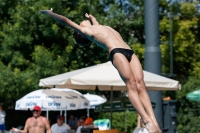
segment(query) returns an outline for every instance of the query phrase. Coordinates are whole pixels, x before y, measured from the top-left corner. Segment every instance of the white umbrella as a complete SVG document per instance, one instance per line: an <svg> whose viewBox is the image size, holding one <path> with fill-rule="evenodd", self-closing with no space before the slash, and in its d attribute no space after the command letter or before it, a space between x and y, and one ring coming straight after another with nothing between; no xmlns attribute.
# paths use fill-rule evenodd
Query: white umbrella
<svg viewBox="0 0 200 133"><path fill-rule="evenodd" d="M78 102L72 97L66 93L62 93L57 91L45 89L41 89L39 90L38 90L31 92L23 97L17 101L16 100L16 104L15 109L18 110L22 110L33 109L33 107L37 105L41 107L43 111L44 110L65 110L63 109L69 110L73 110L77 109Z"/></svg>
<svg viewBox="0 0 200 133"><path fill-rule="evenodd" d="M76 100L79 101L79 106L77 107L80 107L76 109L79 109L90 108L90 101L84 97L81 93L75 90L70 89L66 88L61 88L63 89L57 88L53 88L49 90L51 90L59 91L60 92L64 92L68 94ZM66 123L67 114L66 109L65 112L65 121Z"/></svg>
<svg viewBox="0 0 200 133"><path fill-rule="evenodd" d="M73 99L78 101L78 105L79 104L77 109L91 108L90 107L90 101L84 97L81 93L75 90L70 89L66 88L61 88L63 89L57 88L51 88L53 89L49 89L52 90L61 92L65 92L66 93L73 98Z"/></svg>
<svg viewBox="0 0 200 133"><path fill-rule="evenodd" d="M118 72L113 66L111 62L110 61L108 62L89 67L73 71L58 75L42 79L40 79L39 86L51 87L55 86L59 88L68 88L84 90L83 89L91 90L95 90L97 85L100 90L111 90L111 88L114 90L127 90L127 88L125 84L122 80L118 73ZM146 71L142 71L144 72L144 80L148 90L177 90L181 89L181 87L178 81L174 80L158 75Z"/></svg>
<svg viewBox="0 0 200 133"><path fill-rule="evenodd" d="M93 108L94 110L95 106L102 104L107 101L107 100L97 95L93 94L86 93L88 94L84 94L83 96L90 101L90 108ZM87 115L89 118L89 107L87 110Z"/></svg>
<svg viewBox="0 0 200 133"><path fill-rule="evenodd" d="M97 106L106 102L107 100L103 98L100 96L93 94L92 94L86 93L88 94L84 94L83 96L90 101L90 108L95 108L95 106Z"/></svg>

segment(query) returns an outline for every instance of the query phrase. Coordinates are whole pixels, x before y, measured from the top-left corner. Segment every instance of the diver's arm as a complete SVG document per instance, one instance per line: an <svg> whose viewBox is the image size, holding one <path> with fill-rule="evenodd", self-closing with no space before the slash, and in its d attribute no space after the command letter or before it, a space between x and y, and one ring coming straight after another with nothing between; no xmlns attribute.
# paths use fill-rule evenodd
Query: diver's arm
<svg viewBox="0 0 200 133"><path fill-rule="evenodd" d="M77 24L66 17L52 12L53 9L51 7L51 10L43 10L39 11L39 14L46 14L53 18L54 19L58 22L64 25L66 25L72 28L76 31L78 32L82 32L83 31L82 27Z"/></svg>

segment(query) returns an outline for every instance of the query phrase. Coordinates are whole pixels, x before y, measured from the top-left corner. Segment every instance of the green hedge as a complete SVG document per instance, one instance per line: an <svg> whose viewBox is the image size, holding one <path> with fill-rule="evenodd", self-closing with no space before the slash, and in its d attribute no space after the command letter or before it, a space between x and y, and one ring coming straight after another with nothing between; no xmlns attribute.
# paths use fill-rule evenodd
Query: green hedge
<svg viewBox="0 0 200 133"><path fill-rule="evenodd" d="M130 111L126 110L128 111L122 112L113 112L112 115L112 129L118 129L119 132L123 132L125 131L127 133L133 133L134 128L137 126L137 119L136 112ZM98 119L110 119L110 112L104 113L103 112L99 114Z"/></svg>

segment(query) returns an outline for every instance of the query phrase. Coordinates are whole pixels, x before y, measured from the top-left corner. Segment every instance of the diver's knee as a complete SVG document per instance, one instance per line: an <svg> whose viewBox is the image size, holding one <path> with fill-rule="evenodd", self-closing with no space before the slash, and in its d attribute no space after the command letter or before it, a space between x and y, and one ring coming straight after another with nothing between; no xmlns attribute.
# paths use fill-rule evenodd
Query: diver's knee
<svg viewBox="0 0 200 133"><path fill-rule="evenodd" d="M136 80L136 84L138 88L138 91L141 92L145 90L146 90L146 88L145 83L143 79L138 79L140 80Z"/></svg>
<svg viewBox="0 0 200 133"><path fill-rule="evenodd" d="M128 87L129 86L131 87L127 89L132 89L136 90L137 89L137 85L135 79L133 78L129 78L131 79L126 79L126 83Z"/></svg>

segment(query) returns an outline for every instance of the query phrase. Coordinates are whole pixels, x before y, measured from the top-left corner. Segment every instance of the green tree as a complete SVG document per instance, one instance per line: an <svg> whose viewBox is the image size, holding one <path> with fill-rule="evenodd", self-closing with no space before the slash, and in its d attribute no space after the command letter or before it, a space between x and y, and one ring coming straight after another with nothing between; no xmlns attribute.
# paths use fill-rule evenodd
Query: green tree
<svg viewBox="0 0 200 133"><path fill-rule="evenodd" d="M173 52L174 58L173 63L174 61L174 73L178 75L179 76L184 76L186 77L192 73L193 71L198 69L198 65L196 65L200 60L200 59L196 56L200 54L199 47L199 40L197 36L199 36L198 29L199 17L199 13L196 7L198 3L194 2L191 3L185 2L181 3L175 3L170 8L169 6L168 13L172 13L173 29L172 33L173 35L173 47L174 51ZM166 14L160 22L160 31L162 36L161 37L161 42L165 42L165 43L169 44L170 26L170 21ZM163 59L163 67L165 71L163 72L169 72L169 48L165 47L165 56ZM179 4L179 7L176 5Z"/></svg>
<svg viewBox="0 0 200 133"><path fill-rule="evenodd" d="M198 2L194 1L185 1L168 3L163 0L161 1L162 13L162 18L160 22L160 28L161 38L160 36L161 42L166 45L161 45L162 49L163 69L162 69L164 73L169 73L169 47L165 44L169 44L170 26L170 22L168 13L172 14L173 28L172 32L173 34L173 41L174 69L174 73L178 75L174 79L178 79L182 85L181 91L177 91L176 93L172 92L165 92L164 95L166 96L170 95L173 99L177 100L177 110L178 114L177 121L177 125L178 132L183 133L187 132L189 133L196 132L200 132L196 123L199 119L199 107L198 103L189 101L186 98L186 94L196 89L199 89L200 80L199 79L199 64L200 58L198 57L199 53L199 38L196 36L199 36L199 12L197 8Z"/></svg>
<svg viewBox="0 0 200 133"><path fill-rule="evenodd" d="M176 96L178 104L177 103L178 111L178 118L177 116L178 127L177 125L178 132L185 133L185 132L190 133L194 133L192 132L199 133L200 133L199 127L198 124L197 124L200 119L200 107L199 102L193 101L188 101L186 98L186 94L190 92L195 90L200 89L200 77L198 76L190 76L189 78L182 82L182 89L181 91L177 91Z"/></svg>

